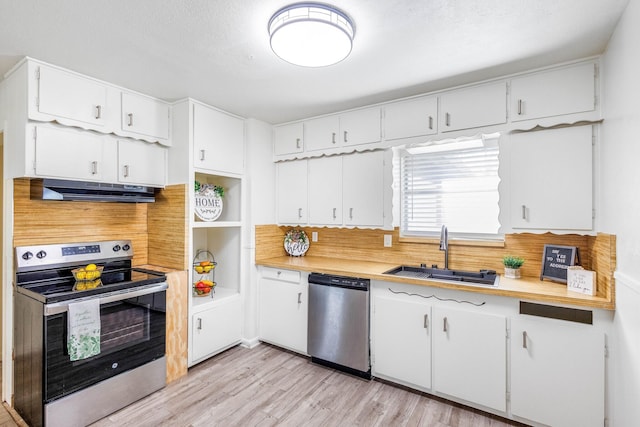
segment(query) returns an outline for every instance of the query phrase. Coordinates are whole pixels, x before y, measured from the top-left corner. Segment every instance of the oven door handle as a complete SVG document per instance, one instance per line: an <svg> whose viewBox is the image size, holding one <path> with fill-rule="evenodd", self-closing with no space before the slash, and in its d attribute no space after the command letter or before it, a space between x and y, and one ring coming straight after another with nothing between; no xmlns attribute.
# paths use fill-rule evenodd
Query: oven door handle
<svg viewBox="0 0 640 427"><path fill-rule="evenodd" d="M76 302L81 302L96 299L100 299L100 305L155 293L166 290L168 286L166 282L152 285L150 286L137 288L134 290L123 290L111 293L76 299L72 301L66 301L44 305L44 316L54 315L68 311L69 304Z"/></svg>

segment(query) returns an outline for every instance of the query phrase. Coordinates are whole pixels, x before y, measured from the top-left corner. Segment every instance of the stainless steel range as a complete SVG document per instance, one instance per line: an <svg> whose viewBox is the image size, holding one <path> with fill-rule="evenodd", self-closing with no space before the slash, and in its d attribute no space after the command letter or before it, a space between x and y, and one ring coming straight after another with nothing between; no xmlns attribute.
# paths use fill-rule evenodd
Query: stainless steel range
<svg viewBox="0 0 640 427"><path fill-rule="evenodd" d="M15 247L16 275L14 295L14 406L26 422L33 426L85 426L165 386L166 378L165 343L166 311L166 279L164 273L132 267L133 249L130 241L105 241L97 242ZM96 313L85 316L98 327L91 352L78 357L68 339L75 334L75 324L70 322L79 307L92 306ZM76 282L71 270L93 264L101 274L99 279L88 282Z"/></svg>

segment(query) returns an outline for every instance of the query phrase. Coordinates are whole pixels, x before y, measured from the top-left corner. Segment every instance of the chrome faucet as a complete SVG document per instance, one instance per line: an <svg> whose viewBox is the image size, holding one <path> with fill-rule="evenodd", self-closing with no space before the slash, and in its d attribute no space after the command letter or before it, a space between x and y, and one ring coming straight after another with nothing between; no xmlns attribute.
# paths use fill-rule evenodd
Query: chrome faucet
<svg viewBox="0 0 640 427"><path fill-rule="evenodd" d="M439 250L444 251L444 268L448 270L448 230L446 226L447 225L442 225L441 231L440 240Z"/></svg>

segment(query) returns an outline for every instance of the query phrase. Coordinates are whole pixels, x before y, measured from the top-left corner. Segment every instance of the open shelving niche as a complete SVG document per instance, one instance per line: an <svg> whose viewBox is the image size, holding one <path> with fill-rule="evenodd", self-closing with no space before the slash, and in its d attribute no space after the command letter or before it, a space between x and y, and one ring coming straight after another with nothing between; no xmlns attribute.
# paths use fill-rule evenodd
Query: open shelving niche
<svg viewBox="0 0 640 427"><path fill-rule="evenodd" d="M191 260L199 250L207 250L213 255L217 265L213 271L216 284L215 293L211 296L193 296L193 289L190 294L192 314L205 310L219 303L223 300L239 295L240 291L241 274L240 263L242 237L241 218L242 178L195 172L195 179L202 184L212 184L224 187L223 209L219 218L214 221L201 221L191 209L191 229L192 237ZM189 276L191 287L200 276L191 266Z"/></svg>

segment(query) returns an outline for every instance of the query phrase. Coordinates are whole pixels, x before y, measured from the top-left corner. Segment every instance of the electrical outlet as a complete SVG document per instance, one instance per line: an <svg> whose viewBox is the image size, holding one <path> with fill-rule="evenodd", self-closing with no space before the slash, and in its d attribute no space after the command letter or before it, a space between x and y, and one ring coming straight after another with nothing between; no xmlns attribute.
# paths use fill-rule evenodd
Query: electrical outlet
<svg viewBox="0 0 640 427"><path fill-rule="evenodd" d="M318 240L318 232L314 231L312 233L312 242L317 242Z"/></svg>
<svg viewBox="0 0 640 427"><path fill-rule="evenodd" d="M392 247L392 235L384 235L384 247Z"/></svg>

